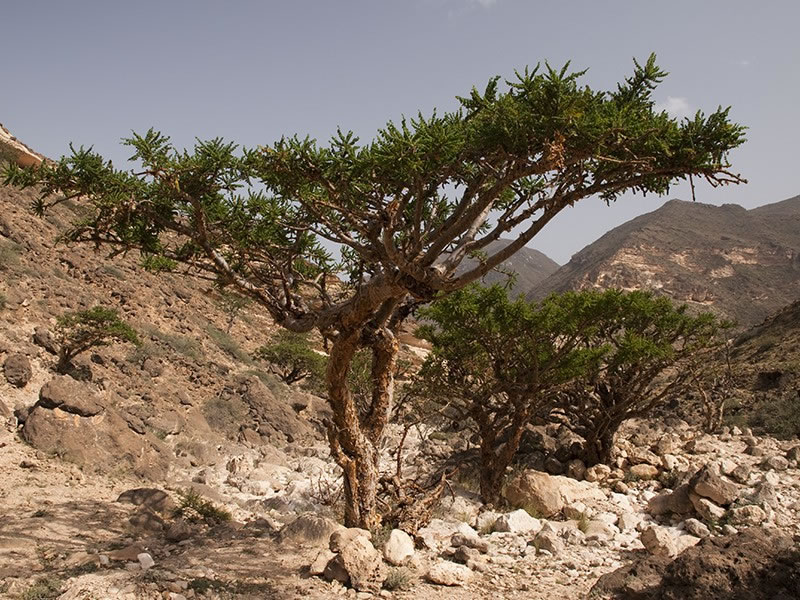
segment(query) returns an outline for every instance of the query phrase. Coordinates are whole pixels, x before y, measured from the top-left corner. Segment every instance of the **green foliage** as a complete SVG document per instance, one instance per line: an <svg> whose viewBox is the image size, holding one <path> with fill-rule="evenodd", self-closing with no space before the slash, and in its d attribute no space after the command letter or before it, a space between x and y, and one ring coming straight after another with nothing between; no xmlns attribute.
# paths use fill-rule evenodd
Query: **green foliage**
<svg viewBox="0 0 800 600"><path fill-rule="evenodd" d="M137 334L129 325L120 318L116 310L100 306L96 306L91 309L67 313L57 319L56 336L60 346L59 353L59 370L63 372L77 355L92 348L109 345L113 342L128 342L138 346L139 342Z"/></svg>
<svg viewBox="0 0 800 600"><path fill-rule="evenodd" d="M211 324L205 329L209 336L219 348L232 357L248 365L252 363L252 359L229 334L216 328Z"/></svg>
<svg viewBox="0 0 800 600"><path fill-rule="evenodd" d="M175 510L175 516L182 518L190 522L199 523L204 523L211 526L231 520L231 514L226 510L217 506L212 502L204 498L199 494L190 488L178 492L178 506Z"/></svg>
<svg viewBox="0 0 800 600"><path fill-rule="evenodd" d="M246 422L249 416L249 411L247 405L240 399L235 397L226 399L218 397L212 397L205 402L202 409L205 418L209 425L213 430L222 432L230 436L235 436L240 430L242 423Z"/></svg>
<svg viewBox="0 0 800 600"><path fill-rule="evenodd" d="M593 364L562 390L553 416L586 439L586 460L591 464L608 461L614 435L621 424L629 418L645 415L665 400L683 395L694 385L696 371L708 365L714 352L725 342L721 334L732 325L720 320L710 313L689 314L686 305L676 306L667 298L655 296L652 292L609 290L603 292L581 292L582 296L592 301L593 307L589 315L593 325L586 333L583 343L588 347L603 348L602 360Z"/></svg>
<svg viewBox="0 0 800 600"><path fill-rule="evenodd" d="M62 582L59 578L52 576L46 576L37 579L36 582L24 591L21 596L22 600L53 600L62 594Z"/></svg>
<svg viewBox="0 0 800 600"><path fill-rule="evenodd" d="M22 247L15 243L10 241L0 241L0 271L8 271L20 264L20 258L22 250Z"/></svg>
<svg viewBox="0 0 800 600"><path fill-rule="evenodd" d="M220 139L198 140L191 150L177 149L167 137L152 129L122 141L132 149L133 169L120 169L90 149L71 147L71 155L30 168L6 167L4 182L21 187L38 186L40 196L33 209L40 213L70 198L86 207L65 235L66 240L112 245L118 252L133 249L187 266L184 272L212 278L261 304L282 327L301 333L314 329L334 341L330 388L341 465L355 461L357 473L374 472L378 466L368 464L382 440L388 407L387 340L415 305L479 280L525 245L562 210L585 198L597 195L610 202L627 191L666 194L673 182L697 176L717 185L744 181L729 170L728 153L744 142L744 128L730 121L727 108L679 122L654 106L653 91L665 75L652 56L612 91L593 90L580 82L583 72L537 65L500 84L500 77L491 78L482 93L474 88L453 112L421 114L385 125L371 142L361 143L353 133L339 130L326 145L297 134L256 149L243 149ZM353 348L365 348L378 356L366 410L356 410L355 400L342 390ZM362 514L356 505L375 506L374 498L350 498L348 525L369 526L375 514ZM332 272L351 273L349 284L328 286ZM513 231L515 241L489 253L492 242ZM458 270L464 258L484 252L486 256L465 270ZM343 248L338 266L325 248L332 243ZM374 497L374 487L352 483L352 490Z"/></svg>
<svg viewBox="0 0 800 600"><path fill-rule="evenodd" d="M144 254L141 261L142 268L152 273L161 273L174 271L178 266L178 262L167 257L153 254Z"/></svg>
<svg viewBox="0 0 800 600"><path fill-rule="evenodd" d="M254 355L258 359L268 362L276 374L288 385L308 378L312 386L321 386L324 381L327 358L314 350L306 334L300 334L287 331L279 331L273 338L270 344L261 347L256 350Z"/></svg>
<svg viewBox="0 0 800 600"><path fill-rule="evenodd" d="M552 296L538 304L526 302L522 297L512 302L502 286L483 288L473 285L438 300L419 312L430 323L419 328L417 335L433 343L433 350L426 361L414 386L414 393L434 403L446 418L460 425L471 424L481 439L481 492L487 501L492 501L499 492L505 470L512 461L525 425L535 416L543 413L555 389L597 363L605 353L605 348L583 345L582 340L594 326L591 316L594 298L574 293Z"/></svg>
<svg viewBox="0 0 800 600"><path fill-rule="evenodd" d="M332 305L320 275L342 268L360 282L367 275L400 271L404 289L428 300L439 290L456 289L482 276L527 242L560 210L594 194L610 202L626 191L665 194L673 181L697 175L716 185L743 181L728 170L727 153L744 142L744 128L730 121L727 108L679 122L654 106L653 91L666 75L651 55L644 64L635 63L634 73L611 91L595 91L579 82L585 72L540 65L518 72L502 85L500 77L492 77L482 93L474 87L457 110L388 122L371 143L362 144L352 132L339 131L326 146L303 136L284 137L268 147L247 150L220 139L197 142L191 151L175 149L169 138L152 129L123 140L140 166L135 171L119 169L90 149L76 148L56 163L27 168L10 165L5 169L5 183L22 187L41 186L37 212L74 197L89 209L85 217L74 223L66 239L111 243L120 248L139 248L145 255L145 263L159 270L179 263L214 274L267 307L281 323L319 313L319 306L304 301L309 292L317 294L324 308ZM517 241L457 278L449 278L465 255L480 255L492 240L521 226ZM336 267L321 240L344 245L342 264ZM450 256L435 274L428 268L447 250Z"/></svg>
<svg viewBox="0 0 800 600"><path fill-rule="evenodd" d="M413 585L416 578L413 572L407 568L401 567L390 567L388 571L387 576L382 585L384 589L391 591L400 591L410 589Z"/></svg>

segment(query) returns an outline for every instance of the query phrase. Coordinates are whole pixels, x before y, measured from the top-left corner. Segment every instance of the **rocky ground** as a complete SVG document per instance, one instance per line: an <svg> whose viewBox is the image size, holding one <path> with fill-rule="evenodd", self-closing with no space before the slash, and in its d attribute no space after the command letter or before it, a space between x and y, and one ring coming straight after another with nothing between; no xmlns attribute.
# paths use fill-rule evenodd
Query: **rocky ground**
<svg viewBox="0 0 800 600"><path fill-rule="evenodd" d="M800 472L797 468L800 449L791 443L757 437L735 430L716 436L699 435L680 420L670 423L667 431L640 423L629 426L620 444L617 468L584 468L574 460L567 466L574 478L528 469L515 476L505 491L507 500L521 509L494 512L466 489L455 487L434 520L413 539L398 531L369 533L341 528L335 519L336 472L321 441L287 451L268 446L221 445L213 464L193 465L171 460L161 486L128 471L105 475L37 450L20 439L16 417L7 416L0 436L3 516L0 522L0 590L9 598L304 598L354 597L437 598L586 598L653 598L668 577L673 558L699 544L733 547L759 542L737 534L767 535L770 547L792 552L794 536L800 535ZM179 491L192 488L231 514L231 521L200 523L174 516ZM409 461L422 460L426 444L416 439ZM776 566L747 560L756 576ZM41 397L57 396L58 379L45 385ZM92 397L89 387L77 395L85 405ZM92 419L78 415L67 405L66 419ZM796 572L785 585L800 584ZM764 562L765 551L755 553Z"/></svg>
<svg viewBox="0 0 800 600"><path fill-rule="evenodd" d="M677 419L629 423L620 437L614 466L587 468L568 451L573 441L556 427L531 428L524 445L526 451L504 494L510 506L499 511L479 503L469 476L454 482L431 524L411 537L399 531L364 532L342 528L338 472L324 442L325 401L301 388L283 385L251 356L254 349L268 340L273 324L250 306L234 312L211 283L142 272L134 255L109 260L85 247L69 248L53 243L76 209L67 205L43 221L26 210L33 196L0 187L0 597L15 599L296 598L374 597L463 599L542 598L800 598L796 557L800 500L798 440L778 440L733 428L709 437ZM55 376L52 331L57 315L97 304L114 307L141 332L142 346L109 346L80 356L74 376ZM406 473L424 473L455 451L469 451L464 434L437 434L420 427L406 441ZM399 429L392 427L385 449L386 470L393 469Z"/></svg>

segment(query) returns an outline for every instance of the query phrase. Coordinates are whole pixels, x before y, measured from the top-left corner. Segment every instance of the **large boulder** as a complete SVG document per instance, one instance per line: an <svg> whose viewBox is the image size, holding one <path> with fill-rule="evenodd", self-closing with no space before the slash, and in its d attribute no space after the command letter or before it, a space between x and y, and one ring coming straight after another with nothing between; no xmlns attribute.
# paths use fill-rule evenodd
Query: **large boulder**
<svg viewBox="0 0 800 600"><path fill-rule="evenodd" d="M280 531L279 538L282 542L290 542L302 545L306 545L324 547L328 547L330 542L331 536L336 532L344 529L344 527L331 519L312 513L306 513L299 516L291 522L284 526Z"/></svg>
<svg viewBox="0 0 800 600"><path fill-rule="evenodd" d="M358 591L375 593L379 592L387 572L380 553L374 547L368 538L362 535L357 535L344 546L339 552L328 564L323 575L328 579L337 580L349 585Z"/></svg>
<svg viewBox="0 0 800 600"><path fill-rule="evenodd" d="M706 465L695 474L690 481L689 485L692 491L699 496L706 498L718 505L727 506L731 504L738 498L740 491L737 485L720 474L710 466Z"/></svg>
<svg viewBox="0 0 800 600"><path fill-rule="evenodd" d="M257 424L259 434L268 440L274 445L282 445L286 443L298 443L314 439L315 435L314 429L292 409L291 404L284 400L279 400L272 392L258 377L251 376L239 379L236 392L248 406L251 419Z"/></svg>
<svg viewBox="0 0 800 600"><path fill-rule="evenodd" d="M3 366L4 375L9 384L15 387L21 388L26 386L32 377L32 369L28 357L23 354L17 353L12 353L6 359Z"/></svg>
<svg viewBox="0 0 800 600"><path fill-rule="evenodd" d="M415 553L413 540L406 532L393 528L383 548L383 554L386 561L393 565L402 565L412 557Z"/></svg>
<svg viewBox="0 0 800 600"><path fill-rule="evenodd" d="M546 473L534 470L526 470L509 483L504 492L504 496L512 506L523 507L543 517L551 517L559 513L565 506L578 502L588 503L605 500L605 495L601 490L587 482L578 481L564 476L553 476Z"/></svg>
<svg viewBox="0 0 800 600"><path fill-rule="evenodd" d="M647 512L652 515L657 516L672 514L684 514L692 512L694 508L689 496L690 492L689 484L685 484L677 487L673 492L666 492L653 497L649 502L647 508Z"/></svg>
<svg viewBox="0 0 800 600"><path fill-rule="evenodd" d="M96 472L124 471L129 470L136 475L154 480L164 480L169 464L169 452L160 440L148 433L136 432L125 418L105 399L95 394L91 388L66 376L58 376L42 388L39 400L27 416L22 431L23 438L34 447L46 453L56 455Z"/></svg>

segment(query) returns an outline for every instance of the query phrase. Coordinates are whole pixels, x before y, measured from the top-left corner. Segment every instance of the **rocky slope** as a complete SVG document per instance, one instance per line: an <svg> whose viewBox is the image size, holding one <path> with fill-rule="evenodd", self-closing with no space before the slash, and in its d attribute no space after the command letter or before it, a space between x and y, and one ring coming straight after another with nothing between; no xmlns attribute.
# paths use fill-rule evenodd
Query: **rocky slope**
<svg viewBox="0 0 800 600"><path fill-rule="evenodd" d="M505 284L509 281L509 276L514 276L513 285L509 289L510 294L524 293L537 287L549 276L558 270L559 265L543 253L533 248L524 247L513 256L502 264L500 268L489 273L482 278L482 282L488 285L496 283ZM494 242L487 247L486 252L491 255L506 246L511 240L501 239ZM463 262L459 270L461 273L476 264L476 260L468 259Z"/></svg>
<svg viewBox="0 0 800 600"><path fill-rule="evenodd" d="M800 196L748 211L737 205L716 206L676 200L669 201L655 211L636 218L612 230L582 250L532 292L530 296L541 297L553 291L590 288L652 289L698 308L710 309L735 320L743 327L755 324L800 296Z"/></svg>
<svg viewBox="0 0 800 600"><path fill-rule="evenodd" d="M321 600L333 597L463 600L475 598L578 599L586 596L628 598L632 590L668 597L680 564L671 560L699 544L726 552L719 564L756 543L737 533L762 528L780 551L792 551L791 537L800 534L800 448L795 440L779 440L733 428L708 437L676 418L659 423L629 422L619 438L614 465L589 468L561 452L565 432L556 425L540 428L527 466L510 475L504 508L481 504L466 464L430 524L416 532L346 530L336 521L341 513L339 471L329 455L322 424L328 415L325 401L299 387L284 386L251 358L252 350L268 340L274 324L252 305L235 312L210 282L173 275L155 276L142 271L134 254L110 260L90 247L56 245L57 234L80 210L67 203L42 220L28 212L33 195L0 187L0 597L29 600L260 598ZM50 331L57 315L98 304L114 307L141 333L142 346L105 346L80 358L74 376L55 376ZM454 453L474 450L464 433L442 434L421 424L405 434L393 423L382 455L384 472L395 473L395 449L403 437L405 475L424 475ZM766 598L758 587L721 578L710 583L694 574L683 579L710 597L724 597L736 584L754 599ZM757 575L783 563L784 554L756 557L745 558ZM659 558L645 581L629 576L632 564ZM765 590L773 597L792 592L794 579Z"/></svg>

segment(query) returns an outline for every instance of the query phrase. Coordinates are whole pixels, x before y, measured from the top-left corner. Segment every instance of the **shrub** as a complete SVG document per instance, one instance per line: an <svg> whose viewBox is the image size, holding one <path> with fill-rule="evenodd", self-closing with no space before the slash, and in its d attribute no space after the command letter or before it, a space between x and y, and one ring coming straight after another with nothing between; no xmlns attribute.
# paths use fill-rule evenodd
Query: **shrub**
<svg viewBox="0 0 800 600"><path fill-rule="evenodd" d="M37 579L35 583L22 593L21 600L53 600L62 594L62 583L60 579L52 576L48 576Z"/></svg>
<svg viewBox="0 0 800 600"><path fill-rule="evenodd" d="M311 343L306 334L300 334L283 330L274 336L270 344L258 348L254 354L256 358L269 363L273 371L287 384L295 383L308 378L312 385L321 384L324 380L327 358L313 349Z"/></svg>
<svg viewBox="0 0 800 600"><path fill-rule="evenodd" d="M231 514L223 508L218 507L212 502L204 498L192 489L187 489L178 492L178 497L179 501L178 506L175 510L175 516L194 523L204 523L208 525L214 525L231 520Z"/></svg>
<svg viewBox="0 0 800 600"><path fill-rule="evenodd" d="M390 568L386 578L383 583L383 587L387 590L391 591L406 590L412 587L415 577L412 571L403 567L398 567L394 568Z"/></svg>
<svg viewBox="0 0 800 600"><path fill-rule="evenodd" d="M62 373L66 371L75 357L81 353L95 347L106 346L113 342L128 342L138 345L139 341L135 331L119 317L117 311L112 309L97 306L92 309L68 313L58 318L56 332L56 337L60 346L58 356L57 370Z"/></svg>

